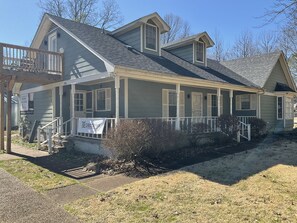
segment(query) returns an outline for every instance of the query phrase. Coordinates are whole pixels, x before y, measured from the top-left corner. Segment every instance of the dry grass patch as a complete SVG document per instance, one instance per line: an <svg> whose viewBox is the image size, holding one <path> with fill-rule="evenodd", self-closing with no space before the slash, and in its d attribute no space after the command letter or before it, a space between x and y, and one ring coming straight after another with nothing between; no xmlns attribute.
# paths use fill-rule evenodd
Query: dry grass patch
<svg viewBox="0 0 297 223"><path fill-rule="evenodd" d="M10 160L6 161L0 161L0 168L2 168L11 174L18 178L37 191L42 192L53 189L70 185L76 184L77 181L55 173L34 164L28 161L24 160Z"/></svg>
<svg viewBox="0 0 297 223"><path fill-rule="evenodd" d="M297 143L288 141L279 141L272 144L262 144L257 149L213 160L188 167L181 170L150 178L130 184L112 191L71 203L65 206L66 210L75 215L84 222L235 222L297 222L297 147Z"/></svg>

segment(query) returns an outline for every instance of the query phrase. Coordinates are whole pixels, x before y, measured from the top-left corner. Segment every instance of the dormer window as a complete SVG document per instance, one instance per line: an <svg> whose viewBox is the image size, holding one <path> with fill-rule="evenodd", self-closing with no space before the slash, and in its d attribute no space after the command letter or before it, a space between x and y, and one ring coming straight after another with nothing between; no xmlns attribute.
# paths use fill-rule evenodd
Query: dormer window
<svg viewBox="0 0 297 223"><path fill-rule="evenodd" d="M146 24L145 27L145 48L151 50L157 51L157 27L153 25L149 24Z"/></svg>
<svg viewBox="0 0 297 223"><path fill-rule="evenodd" d="M198 41L196 45L196 61L198 62L202 62L203 64L204 60L204 53L205 55L204 50L205 52L204 42L200 41Z"/></svg>

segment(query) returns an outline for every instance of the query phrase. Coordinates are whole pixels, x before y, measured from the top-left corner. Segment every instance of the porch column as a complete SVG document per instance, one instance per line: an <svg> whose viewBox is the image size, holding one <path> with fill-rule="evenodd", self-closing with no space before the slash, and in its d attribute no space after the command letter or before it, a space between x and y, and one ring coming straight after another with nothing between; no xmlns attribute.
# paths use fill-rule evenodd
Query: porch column
<svg viewBox="0 0 297 223"><path fill-rule="evenodd" d="M11 152L11 123L12 105L11 106L12 89L14 84L14 80L12 80L8 82L7 87L7 104L6 121L6 128L7 138L6 147L6 151L9 155Z"/></svg>
<svg viewBox="0 0 297 223"><path fill-rule="evenodd" d="M229 91L230 103L230 115L234 114L233 113L233 90L231 90Z"/></svg>
<svg viewBox="0 0 297 223"><path fill-rule="evenodd" d="M175 107L177 107L176 112L176 121L175 126L176 130L180 130L180 84L176 84L176 102L177 106Z"/></svg>
<svg viewBox="0 0 297 223"><path fill-rule="evenodd" d="M258 101L257 106L257 117L260 118L261 118L261 95L259 94L257 94L257 100L258 98L257 103Z"/></svg>
<svg viewBox="0 0 297 223"><path fill-rule="evenodd" d="M283 96L283 127L285 130L286 126L286 114L285 116L286 112L286 106L285 102L286 98L287 97Z"/></svg>
<svg viewBox="0 0 297 223"><path fill-rule="evenodd" d="M59 86L59 105L60 109L59 113L60 121L60 132L62 135L63 131L63 121L64 123L63 116L63 86Z"/></svg>
<svg viewBox="0 0 297 223"><path fill-rule="evenodd" d="M116 119L115 118L116 125L119 121L119 98L120 82L120 78L119 76L115 76L115 117Z"/></svg>
<svg viewBox="0 0 297 223"><path fill-rule="evenodd" d="M124 92L125 90L124 95L124 103L125 111L124 110L125 115L124 113L125 118L128 118L128 78L125 78L124 81Z"/></svg>
<svg viewBox="0 0 297 223"><path fill-rule="evenodd" d="M74 107L75 103L75 84L71 84L71 116L72 120L71 125L71 134L74 135L75 133L75 105Z"/></svg>
<svg viewBox="0 0 297 223"><path fill-rule="evenodd" d="M220 109L221 105L221 90L219 87L217 90L217 99L218 113L218 118L221 114L221 107Z"/></svg>
<svg viewBox="0 0 297 223"><path fill-rule="evenodd" d="M4 114L4 81L0 81L0 151L4 151L4 123L5 119Z"/></svg>

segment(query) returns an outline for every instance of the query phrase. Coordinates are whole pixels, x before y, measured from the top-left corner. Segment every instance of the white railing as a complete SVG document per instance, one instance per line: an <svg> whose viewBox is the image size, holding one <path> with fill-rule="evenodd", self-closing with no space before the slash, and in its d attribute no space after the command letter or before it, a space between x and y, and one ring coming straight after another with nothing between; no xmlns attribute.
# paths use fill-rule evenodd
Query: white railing
<svg viewBox="0 0 297 223"><path fill-rule="evenodd" d="M250 124L250 119L255 118L257 117L255 116L236 116L238 117L240 122L242 122L246 124Z"/></svg>
<svg viewBox="0 0 297 223"><path fill-rule="evenodd" d="M52 151L52 138L58 134L63 134L62 124L63 122L63 118L61 117L57 117L59 118L56 118L51 122L41 127L38 127L37 132L37 143L38 149L43 145L47 144L49 153L53 152ZM43 139L41 138L43 135Z"/></svg>
<svg viewBox="0 0 297 223"><path fill-rule="evenodd" d="M239 124L239 129L237 135L237 141L240 142L240 139L241 137L247 139L249 142L251 139L251 125L240 121Z"/></svg>

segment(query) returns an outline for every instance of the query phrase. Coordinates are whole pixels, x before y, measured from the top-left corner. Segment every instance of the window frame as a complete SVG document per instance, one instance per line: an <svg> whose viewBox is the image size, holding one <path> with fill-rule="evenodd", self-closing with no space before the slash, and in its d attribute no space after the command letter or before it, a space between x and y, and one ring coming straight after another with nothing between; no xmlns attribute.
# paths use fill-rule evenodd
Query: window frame
<svg viewBox="0 0 297 223"><path fill-rule="evenodd" d="M236 103L235 107L236 111L255 111L257 110L257 106L256 105L253 109L253 102L252 98L253 94L240 94L241 95L236 95L235 102ZM248 110L247 108L242 108L242 96L246 96L247 95L249 96L249 106ZM238 103L237 97L239 97L239 106L238 108L237 101Z"/></svg>
<svg viewBox="0 0 297 223"><path fill-rule="evenodd" d="M158 52L158 28L157 26L152 24L146 23L144 29L144 47L146 50L155 51L153 52ZM156 39L155 44L155 49L149 48L147 46L147 29L146 31L147 26L150 26L155 28L156 32L156 37L155 35Z"/></svg>
<svg viewBox="0 0 297 223"><path fill-rule="evenodd" d="M283 120L284 118L284 100L283 96L277 96L277 102L276 100L277 104L276 102L277 116L277 120ZM280 119L279 116L279 106L278 108L279 102L278 104L279 100L280 98L282 102L281 104L282 108L281 106L282 111L281 114L282 115Z"/></svg>
<svg viewBox="0 0 297 223"><path fill-rule="evenodd" d="M173 117L170 117L169 114L169 106L175 106L169 103L169 94L172 93L177 94L175 89L162 89L162 118L174 118L177 116ZM180 117L178 118L185 118L182 116L185 116L185 93L184 91L180 91L180 102L179 106L180 110ZM167 97L166 98L167 103L164 102L163 97ZM163 113L167 113L168 115L167 117L163 115L165 114ZM166 111L164 111L164 110L166 106ZM176 102L176 107L178 106Z"/></svg>
<svg viewBox="0 0 297 223"><path fill-rule="evenodd" d="M196 45L195 54L195 61L200 63L204 63L205 61L205 43L204 42L199 40L200 41L197 41L195 45ZM197 57L198 49L198 44L201 43L202 43L203 47L202 50L203 48L202 53L202 59L203 57L202 61L198 60L198 55Z"/></svg>
<svg viewBox="0 0 297 223"><path fill-rule="evenodd" d="M112 98L111 93L111 88L99 88L101 89L96 89L95 92L95 110L96 112L100 112L111 111L111 98ZM104 91L105 93L105 109L103 110L98 110L98 92L102 92ZM109 90L110 92L110 98L107 98L107 91ZM109 99L110 100L110 104L109 109L107 105L108 105L108 100L106 99Z"/></svg>

